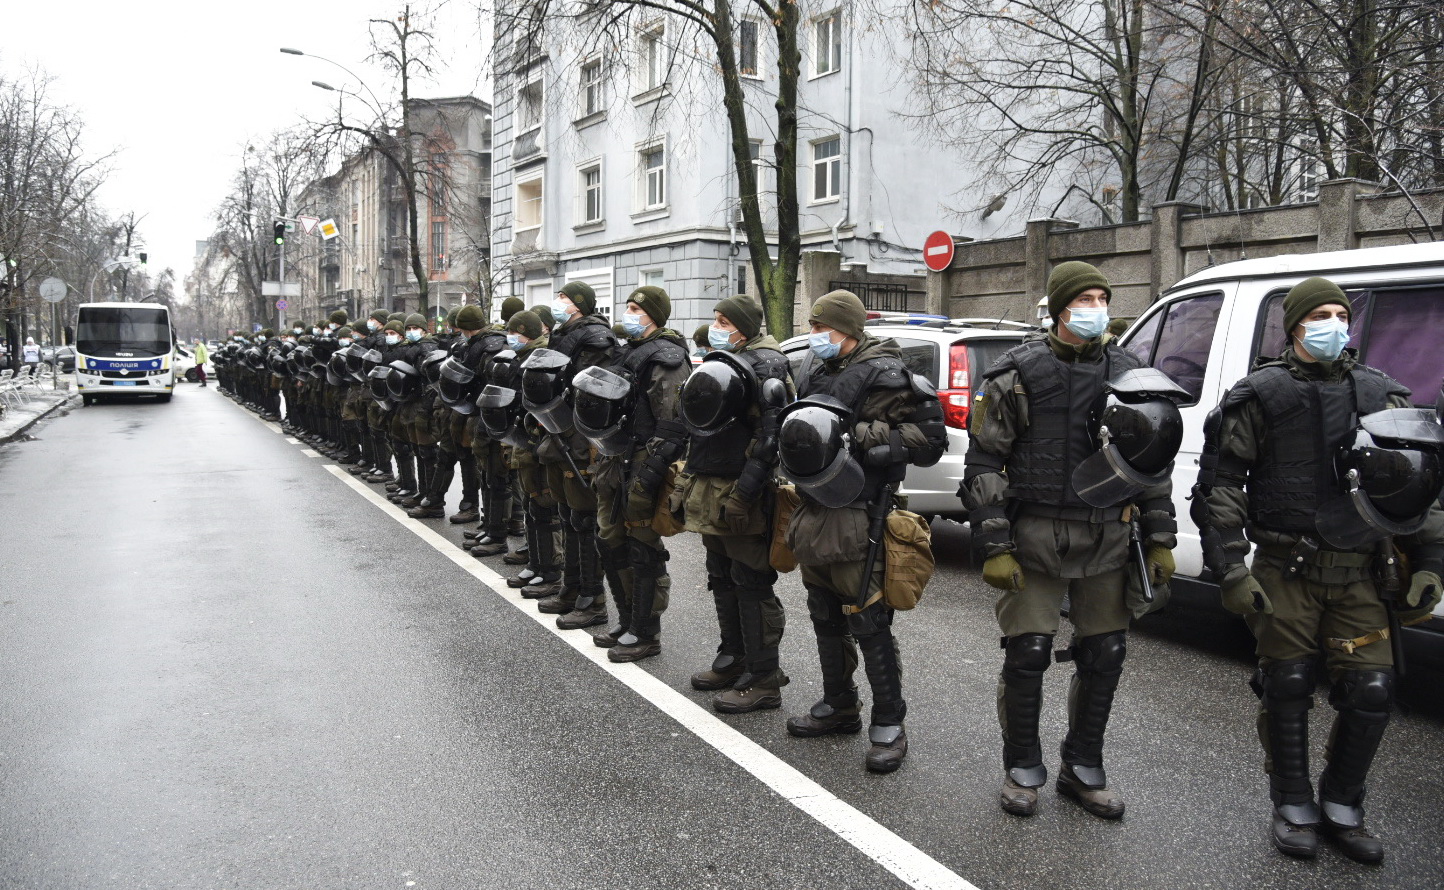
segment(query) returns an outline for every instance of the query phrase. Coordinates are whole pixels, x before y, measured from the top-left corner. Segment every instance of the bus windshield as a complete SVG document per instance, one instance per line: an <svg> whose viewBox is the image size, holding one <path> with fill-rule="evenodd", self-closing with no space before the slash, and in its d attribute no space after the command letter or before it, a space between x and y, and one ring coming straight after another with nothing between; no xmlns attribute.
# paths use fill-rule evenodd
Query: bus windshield
<svg viewBox="0 0 1444 890"><path fill-rule="evenodd" d="M120 306L82 307L78 319L76 342L77 351L84 355L100 357L153 357L170 353L172 346L169 319L165 309Z"/></svg>

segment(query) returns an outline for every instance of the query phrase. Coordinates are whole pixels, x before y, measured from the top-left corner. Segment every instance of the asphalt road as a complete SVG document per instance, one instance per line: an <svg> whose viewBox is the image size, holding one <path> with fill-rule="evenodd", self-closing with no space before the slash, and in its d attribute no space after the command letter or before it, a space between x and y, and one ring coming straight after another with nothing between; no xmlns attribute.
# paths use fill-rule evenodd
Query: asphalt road
<svg viewBox="0 0 1444 890"><path fill-rule="evenodd" d="M673 595L660 658L619 671L598 665L586 639L545 628L432 544L292 442L211 389L183 386L170 404L101 404L46 421L0 452L0 514L4 559L0 620L0 888L492 888L882 888L907 885L880 862L868 836L851 841L805 812L813 792L774 787L717 749L720 722L839 800L853 826L882 825L908 850L980 888L1438 888L1443 859L1440 667L1418 662L1377 761L1368 806L1389 858L1377 869L1354 864L1328 848L1315 863L1285 860L1267 843L1267 789L1254 730L1247 631L1223 614L1182 603L1136 630L1109 734L1109 776L1130 804L1122 822L1100 822L1046 789L1034 820L1009 818L995 804L1001 768L994 685L1001 658L990 593L967 560L965 530L944 522L934 530L941 568L920 607L897 621L907 672L909 758L898 774L875 777L862 769L866 738L790 739L782 720L809 707L821 689L802 591L795 573L780 586L790 614L783 661L792 678L781 711L717 718L686 678L709 662L717 640L697 539L672 538ZM1063 732L1066 670L1052 670L1045 693L1044 750L1053 751ZM1330 713L1322 690L1313 720L1319 764ZM653 677L678 693L667 711L643 695ZM454 542L462 531L441 521L424 524Z"/></svg>

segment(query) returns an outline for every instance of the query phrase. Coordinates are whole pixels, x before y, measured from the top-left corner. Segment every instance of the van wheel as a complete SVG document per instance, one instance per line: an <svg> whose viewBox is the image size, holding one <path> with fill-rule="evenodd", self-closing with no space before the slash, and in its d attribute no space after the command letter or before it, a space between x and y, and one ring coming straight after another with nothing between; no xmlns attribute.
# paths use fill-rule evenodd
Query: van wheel
<svg viewBox="0 0 1444 890"><path fill-rule="evenodd" d="M89 407L94 404L95 397L91 395L87 394L83 394L82 397L83 406Z"/></svg>
<svg viewBox="0 0 1444 890"><path fill-rule="evenodd" d="M195 368L190 368L185 373L184 377L187 382L194 383L198 381L198 374Z"/></svg>
<svg viewBox="0 0 1444 890"><path fill-rule="evenodd" d="M170 402L172 398L172 394L166 393L158 396L158 401L161 403L166 403Z"/></svg>

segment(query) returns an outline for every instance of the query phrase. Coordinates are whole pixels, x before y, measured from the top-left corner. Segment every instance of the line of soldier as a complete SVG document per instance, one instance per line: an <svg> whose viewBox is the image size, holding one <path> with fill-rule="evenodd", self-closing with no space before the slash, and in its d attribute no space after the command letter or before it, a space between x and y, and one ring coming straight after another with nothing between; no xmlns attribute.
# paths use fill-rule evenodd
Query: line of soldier
<svg viewBox="0 0 1444 890"><path fill-rule="evenodd" d="M447 320L455 335L428 342L422 316L399 319L373 312L370 334L348 345L337 316L315 337L335 336L333 380L361 399L333 432L337 456L377 483L389 479L388 453L403 463L393 485L416 517L438 517L457 461L463 466L463 502L454 522L476 520L478 483L483 493L481 526L466 537L474 556L505 553L513 500L524 504L526 543L505 558L522 569L507 581L566 628L587 628L615 662L656 656L670 588L665 537L681 528L702 534L721 639L713 663L690 679L723 714L779 707L787 677L777 657L786 617L775 590L780 542L800 566L823 679L823 698L785 727L798 738L861 731L860 699L853 681L860 651L872 694L866 767L889 773L907 754L901 663L891 624L900 602L877 546L882 520L903 515L893 494L908 465L930 466L947 446L941 410L931 385L904 368L896 345L866 331L862 303L846 290L829 293L811 307L809 351L796 375L762 326L761 307L744 295L721 300L693 340L706 359L693 371L684 339L667 327L671 301L660 287L640 287L629 295L619 335L597 310L591 288L574 281L550 305L526 310L510 299L495 327L469 306ZM1259 728L1273 803L1271 840L1286 855L1313 857L1321 833L1356 861L1382 862L1383 844L1363 826L1364 782L1391 711L1399 626L1428 618L1444 585L1444 514L1437 508L1444 440L1436 413L1409 408L1408 391L1346 350L1349 301L1333 283L1312 278L1291 290L1283 306L1291 346L1234 386L1211 417L1193 511L1227 608L1245 616L1258 639ZM1014 348L984 374L969 415L969 449L960 492L996 603L1004 654L997 695L1005 768L999 804L1011 815L1033 816L1047 775L1039 734L1044 673L1053 661L1073 663L1057 792L1099 818L1120 819L1126 806L1103 768L1104 736L1124 664L1129 623L1166 602L1176 540L1171 478L1189 392L1114 343L1107 316L1112 286L1093 265L1073 262L1056 267L1046 289L1051 328ZM1317 799L1308 768L1307 718L1322 656L1337 716ZM276 414L264 383L221 374L223 385L260 412ZM228 350L269 367L299 351L262 337L256 345ZM398 417L419 397L436 435L416 435ZM1073 641L1054 650L1065 595ZM432 464L418 476L406 467L412 445ZM789 514L779 475L794 483L798 504ZM1386 573L1402 553L1413 571ZM1259 548L1251 570L1245 563L1251 540Z"/></svg>

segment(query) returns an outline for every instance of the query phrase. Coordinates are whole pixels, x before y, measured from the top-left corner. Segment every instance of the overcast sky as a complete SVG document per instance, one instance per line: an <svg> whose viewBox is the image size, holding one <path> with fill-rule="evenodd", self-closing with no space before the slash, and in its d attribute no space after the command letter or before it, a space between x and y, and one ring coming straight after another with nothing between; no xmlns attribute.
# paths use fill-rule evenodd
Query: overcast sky
<svg viewBox="0 0 1444 890"><path fill-rule="evenodd" d="M348 67L385 99L391 82L385 73L365 61L370 54L367 19L397 16L404 3L372 0L199 2L178 0L13 0L0 18L0 71L10 78L35 65L53 77L50 101L74 108L85 122L85 144L92 157L116 151L99 203L114 216L134 210L147 246L152 275L172 266L179 282L191 270L195 241L205 239L246 143L309 117L323 117L337 96L310 85L312 80L357 87L348 74L319 59L280 54L279 47L295 47ZM490 102L490 84L484 78L475 0L452 0L440 9L435 45L447 61L436 84L413 86L413 95L432 96L471 94Z"/></svg>

